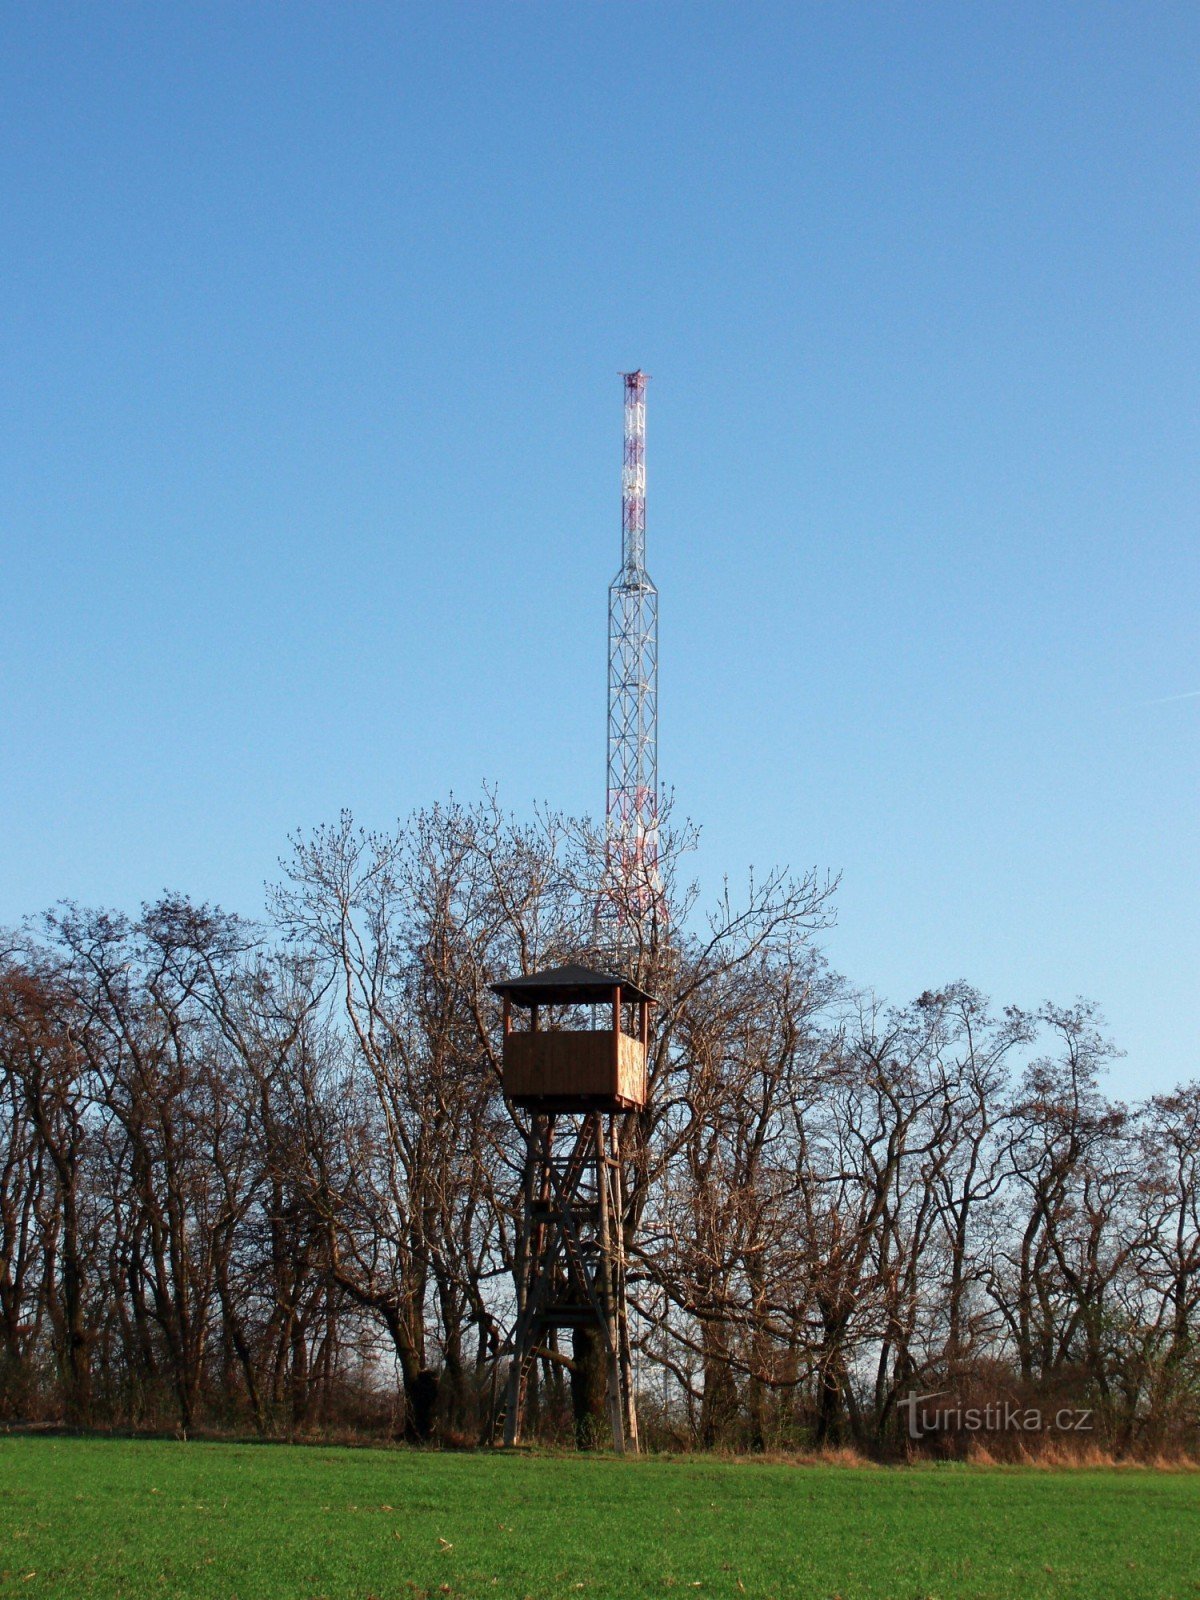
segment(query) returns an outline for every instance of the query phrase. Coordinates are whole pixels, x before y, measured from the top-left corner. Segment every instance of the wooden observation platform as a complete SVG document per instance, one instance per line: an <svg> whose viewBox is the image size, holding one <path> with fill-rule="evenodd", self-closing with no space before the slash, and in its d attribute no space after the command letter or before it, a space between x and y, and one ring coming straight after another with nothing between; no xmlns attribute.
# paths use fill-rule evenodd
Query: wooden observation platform
<svg viewBox="0 0 1200 1600"><path fill-rule="evenodd" d="M516 1105L542 1112L620 1112L642 1108L645 1102L650 996L617 976L570 965L492 986L504 1001L503 1075L505 1095ZM539 1027L540 1015L547 1007L582 1006L607 1013L608 1027L549 1031ZM512 1006L529 1011L529 1031L513 1030ZM636 1033L623 1028L624 1013L636 1010Z"/></svg>
<svg viewBox="0 0 1200 1600"><path fill-rule="evenodd" d="M651 995L617 975L569 965L492 985L503 1001L503 1086L511 1106L530 1112L528 1124L517 1118L527 1143L521 1225L517 1248L517 1313L505 1416L505 1444L520 1440L529 1373L553 1329L591 1330L599 1344L606 1373L606 1406L616 1450L638 1450L626 1287L627 1232L620 1130L626 1113L638 1111L646 1102ZM565 1015L577 1021L582 1011L590 1012L591 1027L555 1026ZM514 1008L529 1015L526 1029L514 1028Z"/></svg>

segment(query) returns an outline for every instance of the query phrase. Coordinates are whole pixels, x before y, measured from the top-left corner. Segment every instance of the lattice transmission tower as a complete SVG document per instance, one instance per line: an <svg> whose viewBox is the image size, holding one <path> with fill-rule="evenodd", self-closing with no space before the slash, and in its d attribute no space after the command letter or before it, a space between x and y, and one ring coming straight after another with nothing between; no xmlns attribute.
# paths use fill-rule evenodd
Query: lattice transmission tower
<svg viewBox="0 0 1200 1600"><path fill-rule="evenodd" d="M609 636L607 750L607 867L609 880L598 915L599 940L618 954L633 923L661 918L661 882L658 857L657 687L658 673L658 593L645 568L646 522L646 386L649 376L640 370L624 374L624 452L622 482L622 565L609 590Z"/></svg>

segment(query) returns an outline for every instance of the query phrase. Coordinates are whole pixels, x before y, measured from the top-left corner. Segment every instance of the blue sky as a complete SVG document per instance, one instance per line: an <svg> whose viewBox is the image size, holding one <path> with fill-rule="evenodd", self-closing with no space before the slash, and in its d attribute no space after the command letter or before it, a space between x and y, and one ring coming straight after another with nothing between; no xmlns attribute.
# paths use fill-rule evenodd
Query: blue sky
<svg viewBox="0 0 1200 1600"><path fill-rule="evenodd" d="M661 775L705 830L699 869L708 880L781 861L843 872L832 962L895 1000L963 975L1004 1003L1094 996L1128 1054L1112 1077L1123 1093L1163 1090L1200 1067L1200 696L1200 692L1197 424L1200 341L1200 12L1193 5L270 5L6 7L0 15L0 405L0 923L69 897L130 908L169 885L256 915L289 831L350 809L372 825L492 779L513 808L603 806L605 602L619 547L620 368L648 369L648 562L662 594Z"/></svg>

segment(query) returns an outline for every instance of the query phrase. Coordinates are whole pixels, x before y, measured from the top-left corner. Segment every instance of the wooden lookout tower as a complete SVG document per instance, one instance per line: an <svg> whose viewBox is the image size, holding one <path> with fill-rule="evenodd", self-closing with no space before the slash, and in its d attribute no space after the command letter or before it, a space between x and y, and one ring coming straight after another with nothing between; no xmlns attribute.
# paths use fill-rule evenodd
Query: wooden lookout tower
<svg viewBox="0 0 1200 1600"><path fill-rule="evenodd" d="M503 1083L507 1100L531 1114L524 1130L528 1146L517 1260L517 1313L505 1417L505 1445L520 1441L529 1373L553 1329L591 1329L605 1367L607 1411L617 1451L638 1449L626 1288L626 1230L620 1129L624 1114L645 1105L651 995L615 974L569 965L492 985L503 1001ZM562 1027L563 1008L591 1008L592 1027ZM528 1015L527 1027L514 1028L514 1007Z"/></svg>

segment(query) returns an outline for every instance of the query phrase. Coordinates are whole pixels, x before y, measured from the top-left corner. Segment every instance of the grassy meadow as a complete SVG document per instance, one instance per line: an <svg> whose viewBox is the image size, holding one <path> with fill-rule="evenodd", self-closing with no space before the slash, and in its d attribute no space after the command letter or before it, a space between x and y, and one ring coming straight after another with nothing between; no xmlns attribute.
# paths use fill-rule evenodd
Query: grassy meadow
<svg viewBox="0 0 1200 1600"><path fill-rule="evenodd" d="M414 1596L502 1597L506 1600L682 1594L858 1600L1083 1597L1100 1600L1200 1597L1200 1474L1135 1470L1060 1470L951 1466L898 1469L787 1465L699 1458L623 1460L530 1454L468 1454L247 1444L0 1437L0 1596L174 1596L226 1600L327 1597L331 1600L413 1600Z"/></svg>

